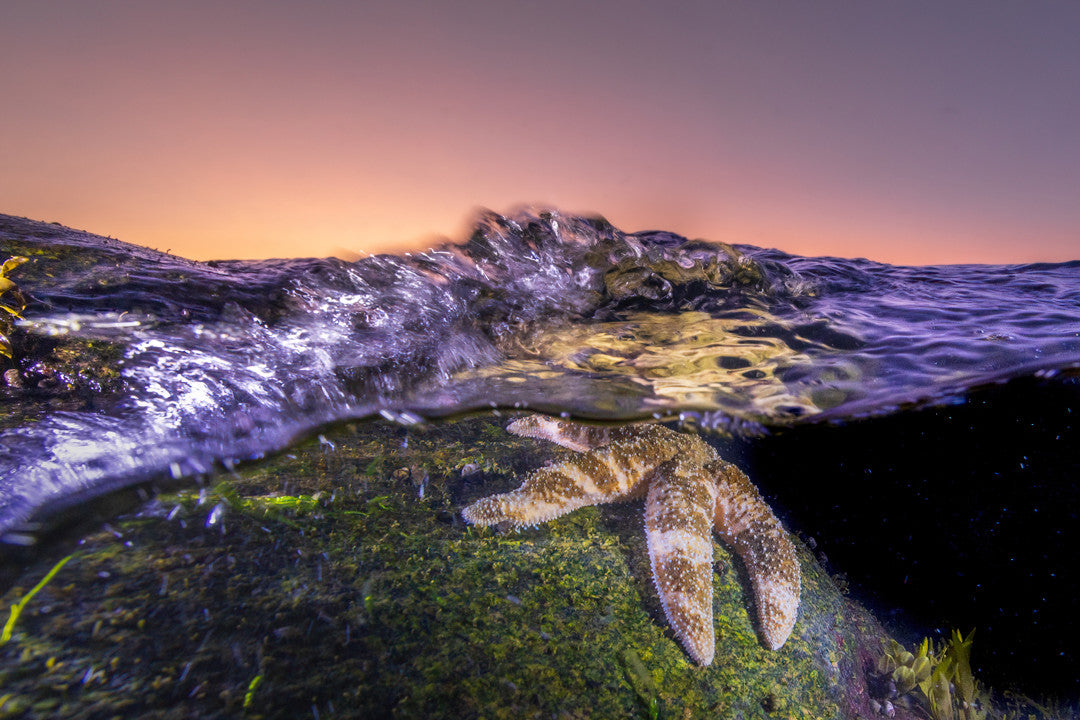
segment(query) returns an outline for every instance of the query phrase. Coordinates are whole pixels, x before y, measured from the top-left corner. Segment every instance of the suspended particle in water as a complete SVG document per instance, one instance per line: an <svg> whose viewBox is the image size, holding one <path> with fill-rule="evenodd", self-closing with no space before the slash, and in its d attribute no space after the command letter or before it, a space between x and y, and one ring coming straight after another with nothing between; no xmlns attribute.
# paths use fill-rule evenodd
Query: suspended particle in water
<svg viewBox="0 0 1080 720"><path fill-rule="evenodd" d="M215 525L217 525L223 516L225 508L224 503L217 503L212 509L208 515L205 522L205 527L209 528Z"/></svg>

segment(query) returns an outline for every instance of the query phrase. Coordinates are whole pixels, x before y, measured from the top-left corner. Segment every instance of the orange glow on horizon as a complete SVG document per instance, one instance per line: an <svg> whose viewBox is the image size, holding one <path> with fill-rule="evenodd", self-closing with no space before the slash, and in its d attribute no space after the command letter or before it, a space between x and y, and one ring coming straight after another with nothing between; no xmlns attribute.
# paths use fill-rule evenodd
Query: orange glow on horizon
<svg viewBox="0 0 1080 720"><path fill-rule="evenodd" d="M478 208L471 213L421 214L402 209L399 216L370 219L347 215L343 217L251 218L212 225L196 217L187 225L156 227L152 224L118 222L116 217L87 215L85 221L55 220L61 224L197 260L302 257L337 257L350 260L370 254L419 251L448 242L460 242L467 236ZM1052 243L1044 235L1037 246L1004 237L966 236L960 232L944 238L934 238L909 227L876 230L872 236L852 227L821 227L807 231L754 222L741 229L729 221L712 224L700 218L688 221L680 214L651 213L629 208L618 214L584 211L577 213L551 203L508 204L496 211L512 211L522 207L557 208L566 214L601 214L623 231L666 230L691 238L780 249L796 255L821 255L852 258L859 257L900 265L918 265L960 263L998 263L1059 262L1080 256L1077 245L1070 237ZM31 218L52 221L54 214Z"/></svg>

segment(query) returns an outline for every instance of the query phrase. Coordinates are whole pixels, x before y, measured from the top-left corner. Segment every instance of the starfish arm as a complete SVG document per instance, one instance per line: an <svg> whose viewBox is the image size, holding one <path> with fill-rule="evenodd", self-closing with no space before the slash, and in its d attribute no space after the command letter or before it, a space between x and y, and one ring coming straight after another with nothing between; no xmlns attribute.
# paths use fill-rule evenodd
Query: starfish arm
<svg viewBox="0 0 1080 720"><path fill-rule="evenodd" d="M510 423L506 430L520 436L549 441L578 452L586 452L612 443L611 428L588 425L556 419L548 416L536 414L520 418Z"/></svg>
<svg viewBox="0 0 1080 720"><path fill-rule="evenodd" d="M644 473L648 468L624 464L625 449L621 444L589 452L530 473L519 488L508 493L486 497L465 508L461 513L468 523L488 526L505 522L516 528L543 523L582 507L629 498L640 493Z"/></svg>
<svg viewBox="0 0 1080 720"><path fill-rule="evenodd" d="M713 553L711 533L713 508L716 500L716 483L700 466L678 459L661 464L650 477L645 516L648 548L655 585L668 621L678 638L694 661L703 666L711 665L715 649L715 633L713 619Z"/></svg>
<svg viewBox="0 0 1080 720"><path fill-rule="evenodd" d="M792 632L799 606L801 573L794 546L789 536L747 476L732 464L718 460L705 466L716 479L718 492L714 516L714 529L734 550L743 562L752 584L762 638L766 646L773 650L781 648Z"/></svg>
<svg viewBox="0 0 1080 720"><path fill-rule="evenodd" d="M609 445L583 453L570 459L532 472L518 489L508 493L484 498L463 509L462 514L467 522L484 526L505 523L518 528L545 522L582 507L637 497L644 491L646 475L657 466L678 454L684 449L683 436L660 426L646 425L612 431L614 439ZM569 423L571 428L581 427Z"/></svg>

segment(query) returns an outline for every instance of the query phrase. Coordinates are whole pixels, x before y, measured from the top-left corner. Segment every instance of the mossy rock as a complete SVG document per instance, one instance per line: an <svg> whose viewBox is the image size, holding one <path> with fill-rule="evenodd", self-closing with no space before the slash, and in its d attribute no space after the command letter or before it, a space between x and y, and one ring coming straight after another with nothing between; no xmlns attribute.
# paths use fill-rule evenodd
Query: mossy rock
<svg viewBox="0 0 1080 720"><path fill-rule="evenodd" d="M507 435L497 419L471 419L418 431L381 423L346 426L264 463L249 466L200 490L160 496L140 511L90 534L76 547L56 542L25 566L1 602L15 604L63 554L76 555L26 607L8 644L0 648L0 716L117 717L686 718L852 718L873 716L867 681L885 635L873 618L842 594L804 546L799 549L803 570L803 603L793 635L781 651L769 652L757 639L743 570L723 546L717 544L715 581L716 659L708 669L693 664L671 633L652 587L639 503L583 509L532 531L503 534L463 526L458 510L479 496L516 486L518 475L565 451Z"/></svg>

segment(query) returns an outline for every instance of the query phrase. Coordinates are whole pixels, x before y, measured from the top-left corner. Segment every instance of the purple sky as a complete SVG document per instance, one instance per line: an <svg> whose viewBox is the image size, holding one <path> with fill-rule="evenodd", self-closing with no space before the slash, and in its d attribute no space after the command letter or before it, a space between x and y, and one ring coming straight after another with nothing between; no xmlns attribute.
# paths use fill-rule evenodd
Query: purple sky
<svg viewBox="0 0 1080 720"><path fill-rule="evenodd" d="M477 205L505 211L521 204L551 204L569 211L599 211L625 230L660 228L709 239L773 246L801 254L860 256L894 262L1009 262L1080 259L1080 3L962 2L529 2L149 2L6 0L0 7L0 212L51 220L197 258L326 255L427 245L435 234L461 235Z"/></svg>

